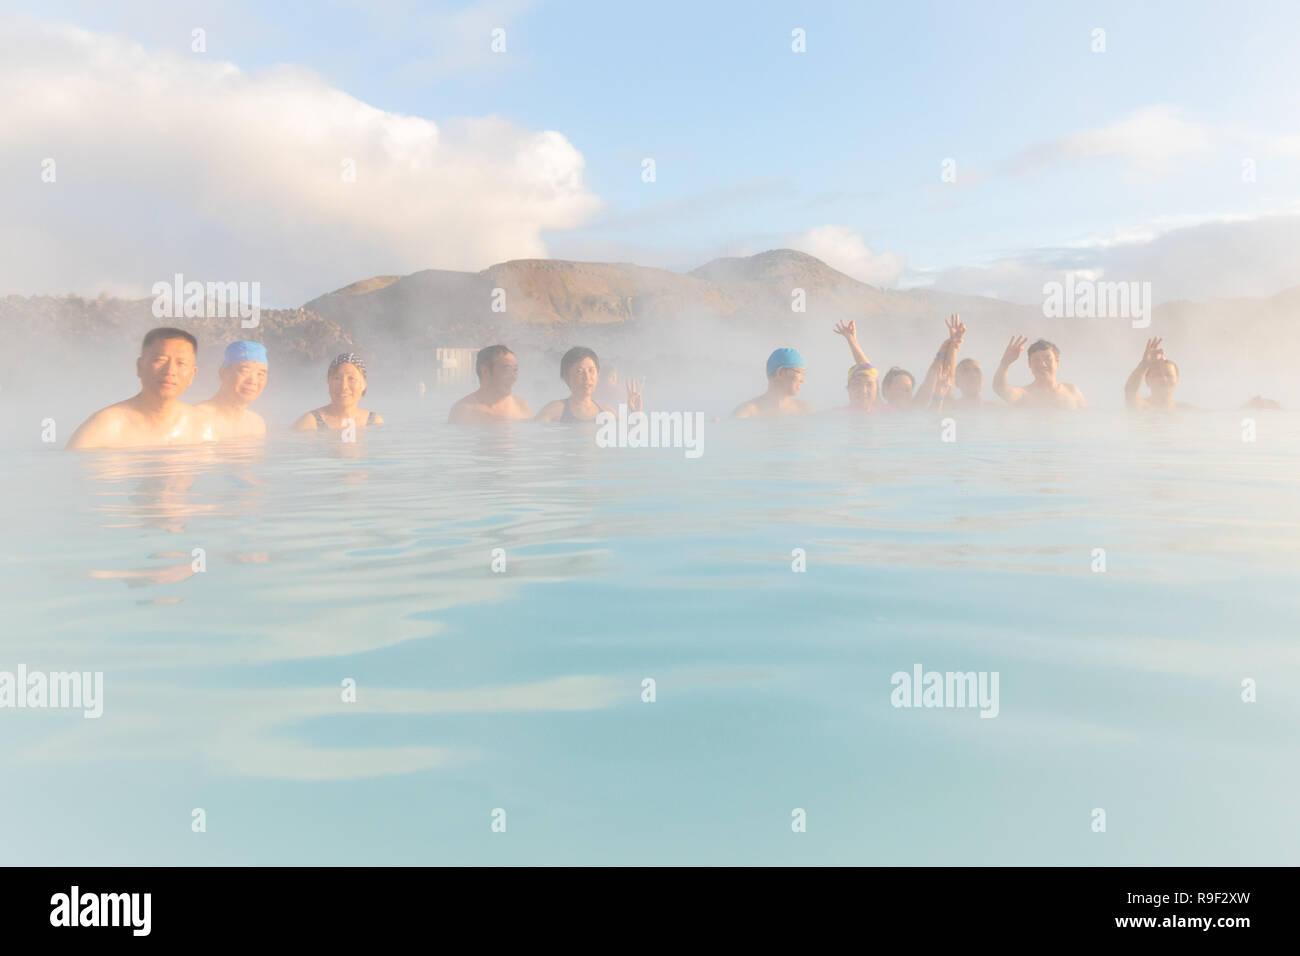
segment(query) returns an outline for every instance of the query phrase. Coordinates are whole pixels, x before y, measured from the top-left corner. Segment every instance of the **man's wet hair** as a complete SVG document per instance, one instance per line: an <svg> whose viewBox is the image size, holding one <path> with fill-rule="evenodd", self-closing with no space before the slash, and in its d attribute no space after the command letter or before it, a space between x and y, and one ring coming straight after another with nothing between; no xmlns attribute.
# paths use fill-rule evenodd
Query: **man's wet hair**
<svg viewBox="0 0 1300 956"><path fill-rule="evenodd" d="M197 340L192 334L180 329L169 327L161 327L150 330L144 337L141 347L141 353L142 357L154 342L162 340L181 339L190 343L197 358Z"/></svg>
<svg viewBox="0 0 1300 956"><path fill-rule="evenodd" d="M965 358L956 365L956 371L960 371L964 368L974 368L982 372L982 368L978 362L978 361L972 358Z"/></svg>
<svg viewBox="0 0 1300 956"><path fill-rule="evenodd" d="M498 344L486 347L478 351L475 361L475 369L477 377L481 380L485 372L490 369L495 361L501 356L514 354L507 346Z"/></svg>
<svg viewBox="0 0 1300 956"><path fill-rule="evenodd" d="M1027 351L1027 357L1032 355L1036 352L1046 349L1051 350L1059 362L1060 354L1058 347L1054 344L1044 339L1040 339L1030 345Z"/></svg>
<svg viewBox="0 0 1300 956"><path fill-rule="evenodd" d="M567 351L562 358L560 370L561 379L567 379L567 374L570 369L587 358L591 359L599 372L599 361L595 352L589 348L581 347L574 347Z"/></svg>
<svg viewBox="0 0 1300 956"><path fill-rule="evenodd" d="M880 391L883 393L888 387L891 381L900 376L905 376L915 385L915 379L911 372L896 366L888 371L881 382Z"/></svg>

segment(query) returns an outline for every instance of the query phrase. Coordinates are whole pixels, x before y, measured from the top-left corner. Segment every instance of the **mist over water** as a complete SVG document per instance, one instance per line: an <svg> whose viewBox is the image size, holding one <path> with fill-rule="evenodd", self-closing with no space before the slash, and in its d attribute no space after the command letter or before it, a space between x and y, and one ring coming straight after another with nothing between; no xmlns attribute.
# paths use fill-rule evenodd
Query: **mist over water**
<svg viewBox="0 0 1300 956"><path fill-rule="evenodd" d="M605 370L617 365L621 383L631 376L642 382L648 410L702 411L708 416L722 416L766 388L764 361L773 348L790 345L803 353L808 369L800 396L822 412L845 404L845 374L853 361L843 340L831 331L840 316L819 315L781 323L751 323L702 316L655 324L636 322L621 326L577 326L547 333L562 345L540 344L533 329L499 337L517 353L521 373L515 390L535 408L569 393L559 376L559 357L571 344L595 347ZM1202 409L1235 410L1260 393L1290 408L1300 404L1300 388L1281 343L1288 340L1281 321L1242 329L1193 327L1133 329L1127 319L1044 319L1022 311L1009 318L996 314L984 320L962 314L970 329L957 359L974 358L984 368L985 399L1000 405L990 385L1009 336L1018 333L1050 339L1061 349L1060 379L1079 385L1092 409L1122 409L1123 386L1149 336L1159 335L1181 371L1177 399ZM0 434L6 442L38 442L42 420L54 418L62 444L78 424L98 409L133 395L140 386L134 374L139 339L124 337L104 348L69 338L35 363L13 367L0 387ZM451 403L478 386L475 380L439 388L434 363L404 357L401 339L375 339L353 347L369 362L368 393L362 404L392 419L388 409L409 409L418 422L442 422ZM918 386L945 335L942 314L930 321L858 319L858 338L871 361L884 372L896 364L912 373ZM254 406L274 433L307 410L329 402L324 377L328 360L310 364L272 352L268 387ZM225 342L200 342L199 373L181 400L196 404L217 393L217 371L226 342L258 333L233 330ZM1023 356L1011 369L1008 382L1025 385L1031 377ZM497 342L449 340L446 344L477 349Z"/></svg>

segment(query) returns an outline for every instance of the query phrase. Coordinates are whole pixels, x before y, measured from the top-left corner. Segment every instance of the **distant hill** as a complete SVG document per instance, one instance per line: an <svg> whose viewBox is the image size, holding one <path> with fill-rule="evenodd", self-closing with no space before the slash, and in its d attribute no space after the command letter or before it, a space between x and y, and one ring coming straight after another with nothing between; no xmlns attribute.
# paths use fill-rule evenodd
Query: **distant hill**
<svg viewBox="0 0 1300 956"><path fill-rule="evenodd" d="M822 368L844 365L847 351L830 330L838 319L856 319L860 338L873 361L903 364L922 373L943 333L943 317L958 311L971 328L963 354L980 359L990 375L1011 333L1049 337L1062 348L1063 377L1097 374L1097 388L1112 389L1111 379L1137 362L1145 336L1161 334L1174 358L1206 357L1192 364L1242 379L1238 389L1283 391L1292 378L1281 362L1280 329L1292 329L1300 306L1300 288L1287 290L1269 299L1173 303L1156 308L1151 330L1134 330L1122 319L1048 319L1039 308L982 297L924 290L886 291L859 281L804 253L782 248L746 257L716 259L684 274L626 263L594 263L539 259L506 261L476 273L439 270L366 278L311 300L298 310L264 310L260 329L244 331L231 319L177 319L174 323L195 332L205 355L242 336L266 341L279 367L316 369L336 352L354 348L395 379L427 376L437 347L476 348L501 340L534 357L529 369L553 379L553 358L573 344L587 345L630 366L674 368L676 375L703 382L723 368L750 369L775 345L794 345ZM0 297L0 318L9 346L0 357L0 372L7 383L58 360L71 349L94 359L132 355L142 334L156 324L148 300Z"/></svg>
<svg viewBox="0 0 1300 956"><path fill-rule="evenodd" d="M987 298L922 291L888 292L850 278L814 257L792 250L775 250L744 258L714 260L687 274L623 263L590 263L559 260L514 260L474 273L428 269L390 282L389 276L361 282L307 302L304 308L338 325L366 347L398 338L413 346L476 346L495 338L523 339L544 346L572 335L574 326L592 326L583 335L605 342L623 325L643 331L646 325L705 319L741 322L747 327L855 318L865 322L928 319L938 323L942 316L955 311L976 317L1029 313L1033 310ZM801 296L803 311L795 311L795 295Z"/></svg>

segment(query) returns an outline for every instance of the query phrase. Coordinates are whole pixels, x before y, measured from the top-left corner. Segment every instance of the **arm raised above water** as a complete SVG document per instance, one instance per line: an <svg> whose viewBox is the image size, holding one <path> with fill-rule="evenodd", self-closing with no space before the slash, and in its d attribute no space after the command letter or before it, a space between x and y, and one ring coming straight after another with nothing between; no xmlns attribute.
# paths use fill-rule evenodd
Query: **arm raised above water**
<svg viewBox="0 0 1300 956"><path fill-rule="evenodd" d="M1024 397L1025 391L1022 387L1009 386L1006 380L1009 369L1018 359L1029 340L1024 336L1012 336L993 378L993 391L1007 403L1013 405L1019 403Z"/></svg>
<svg viewBox="0 0 1300 956"><path fill-rule="evenodd" d="M1161 347L1162 339L1158 338L1152 338L1147 341L1142 359L1129 377L1124 387L1126 406L1131 410L1139 409L1145 406L1146 402L1139 393L1150 365L1165 356Z"/></svg>
<svg viewBox="0 0 1300 956"><path fill-rule="evenodd" d="M842 321L832 330L837 334L843 336L850 347L855 364L869 364L866 354L859 345L856 335L856 322L852 320L847 323Z"/></svg>
<svg viewBox="0 0 1300 956"><path fill-rule="evenodd" d="M951 388L955 375L955 356L963 341L966 329L958 314L953 314L947 321L949 336L941 345L927 372L926 376L913 398L913 408L927 408L936 397L942 399Z"/></svg>

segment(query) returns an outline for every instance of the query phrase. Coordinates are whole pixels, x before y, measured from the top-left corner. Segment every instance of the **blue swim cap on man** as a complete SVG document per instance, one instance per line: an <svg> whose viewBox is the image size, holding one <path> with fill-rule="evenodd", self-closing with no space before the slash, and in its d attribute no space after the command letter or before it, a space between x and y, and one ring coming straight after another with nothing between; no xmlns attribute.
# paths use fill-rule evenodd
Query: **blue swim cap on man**
<svg viewBox="0 0 1300 956"><path fill-rule="evenodd" d="M263 344L255 341L244 340L234 342L226 347L222 367L245 361L259 362L263 364L268 364L267 350Z"/></svg>
<svg viewBox="0 0 1300 956"><path fill-rule="evenodd" d="M777 348L769 357L766 364L766 373L769 378L782 368L802 368L806 366L799 352L792 348Z"/></svg>

